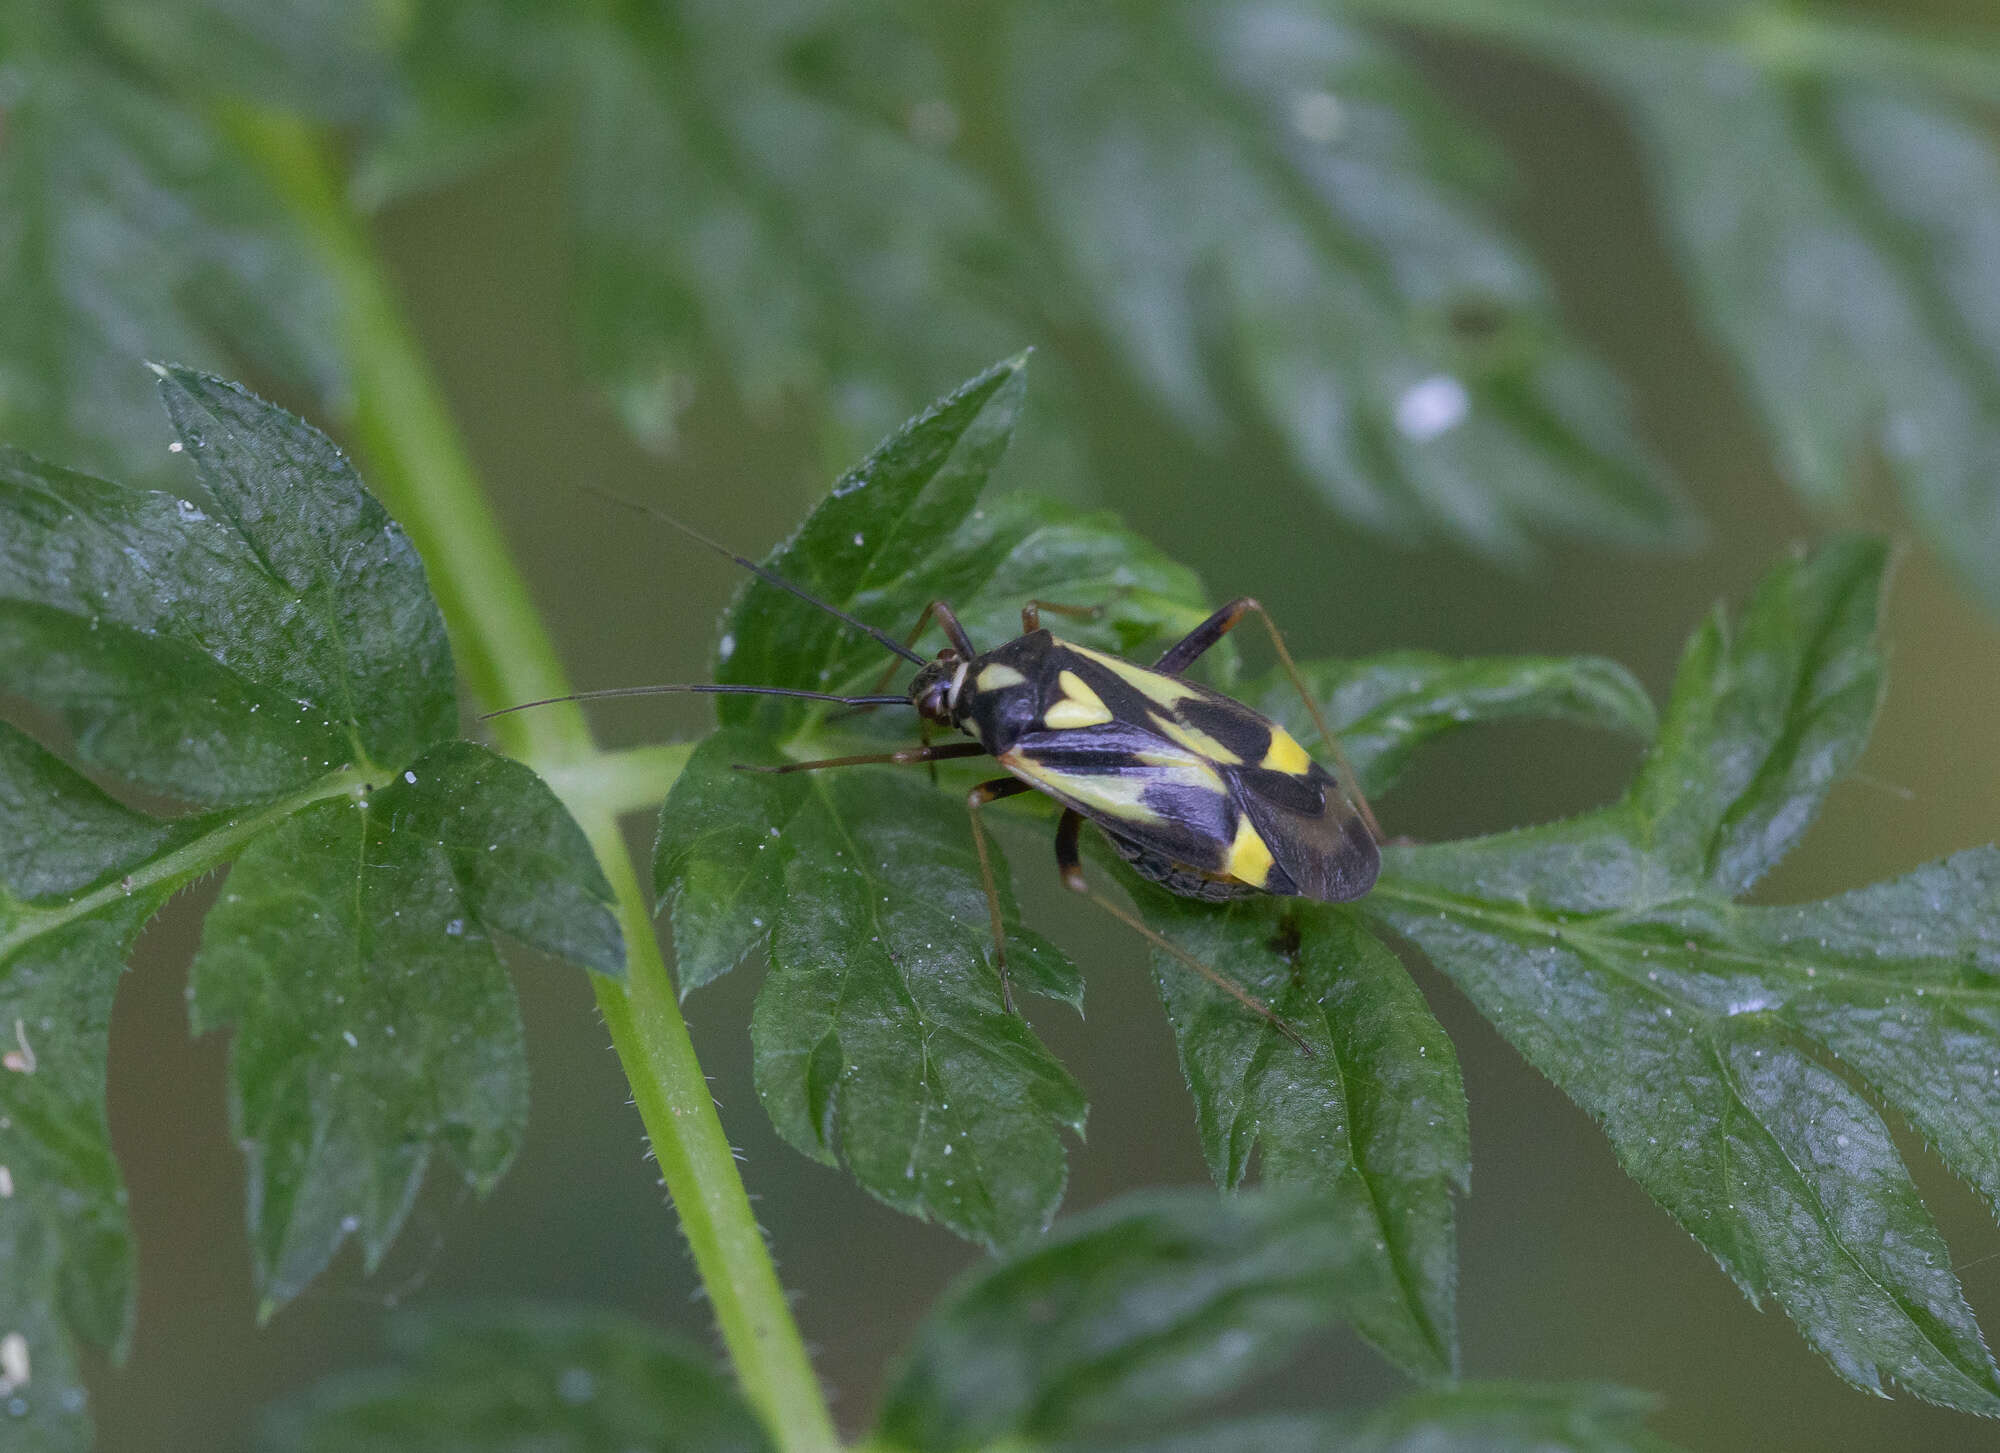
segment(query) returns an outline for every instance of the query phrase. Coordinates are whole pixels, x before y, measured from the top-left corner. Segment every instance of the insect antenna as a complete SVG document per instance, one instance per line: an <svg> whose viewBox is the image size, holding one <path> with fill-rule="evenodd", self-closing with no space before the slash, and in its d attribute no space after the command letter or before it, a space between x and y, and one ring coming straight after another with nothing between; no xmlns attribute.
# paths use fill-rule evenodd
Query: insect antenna
<svg viewBox="0 0 2000 1453"><path fill-rule="evenodd" d="M484 721L531 708L564 702L592 700L618 697L675 694L732 694L780 696L832 702L856 706L913 705L907 697L891 695L848 696L797 689L749 685L699 683L695 684L662 684L590 690L524 702L480 715L477 720Z"/></svg>
<svg viewBox="0 0 2000 1453"><path fill-rule="evenodd" d="M858 619L823 601L763 566L737 553L664 511L585 482L581 488L611 502L658 520L749 571L759 578L788 592L820 610L867 634L891 652L919 666L928 664L927 659L882 630Z"/></svg>

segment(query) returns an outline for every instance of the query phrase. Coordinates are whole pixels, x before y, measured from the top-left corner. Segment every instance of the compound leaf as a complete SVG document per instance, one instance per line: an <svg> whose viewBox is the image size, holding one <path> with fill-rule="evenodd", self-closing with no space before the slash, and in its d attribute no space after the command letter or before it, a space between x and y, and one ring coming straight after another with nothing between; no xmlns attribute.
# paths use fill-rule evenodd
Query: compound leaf
<svg viewBox="0 0 2000 1453"><path fill-rule="evenodd" d="M491 1186L519 1137L526 1087L514 1000L490 941L497 932L607 973L622 972L623 953L606 883L578 827L530 770L451 737L457 712L443 625L413 550L328 439L290 415L206 374L163 367L159 387L201 484L199 501L104 482L11 450L0 452L0 683L67 721L80 756L119 778L213 806L194 816L160 820L122 805L16 730L0 724L0 1017L7 1027L0 1226L22 1273L9 1281L8 1326L22 1329L31 1377L12 1391L51 1434L79 1444L88 1436L58 1326L114 1350L122 1337L131 1291L123 1202L103 1123L104 1052L117 969L141 927L175 889L232 861L237 864L206 926L190 1007L197 1028L233 1024L232 1111L251 1164L249 1214L266 1312L296 1293L349 1233L360 1232L372 1264L399 1228L423 1166L440 1146L476 1188ZM0 1375L20 1384L19 1365L0 1346Z"/></svg>
<svg viewBox="0 0 2000 1453"><path fill-rule="evenodd" d="M1753 1300L1771 1294L1844 1378L1873 1390L1892 1380L1932 1401L2000 1414L2000 1380L1938 1232L1910 1179L1878 1104L1902 1114L1989 1203L2000 1203L2000 953L1994 893L2000 855L1982 848L1816 905L1750 908L1732 901L1798 839L1836 775L1861 752L1881 684L1874 632L1884 552L1874 541L1840 540L1774 570L1733 633L1718 613L1690 641L1656 747L1624 800L1580 819L1463 843L1394 849L1368 910L1424 949L1523 1053L1602 1123L1627 1170L1707 1248Z"/></svg>

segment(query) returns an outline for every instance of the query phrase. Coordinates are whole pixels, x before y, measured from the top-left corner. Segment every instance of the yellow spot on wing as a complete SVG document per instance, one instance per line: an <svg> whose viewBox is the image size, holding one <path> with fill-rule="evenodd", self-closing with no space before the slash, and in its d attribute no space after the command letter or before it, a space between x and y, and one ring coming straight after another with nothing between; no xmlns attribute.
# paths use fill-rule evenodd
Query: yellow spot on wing
<svg viewBox="0 0 2000 1453"><path fill-rule="evenodd" d="M1147 787L1160 779L1146 774L1075 773L1049 767L1024 754L1009 751L997 759L1003 767L1064 803L1094 815L1141 826L1160 823L1160 814L1141 800ZM1217 790L1221 789L1220 779L1215 780Z"/></svg>
<svg viewBox="0 0 2000 1453"><path fill-rule="evenodd" d="M1274 861L1273 854L1258 834L1247 815L1239 817L1236 835L1223 864L1224 871L1230 876L1255 887L1264 886Z"/></svg>
<svg viewBox="0 0 2000 1453"><path fill-rule="evenodd" d="M1154 726L1160 733L1196 754L1210 761L1228 765L1240 765L1243 760L1240 755L1209 734L1159 712L1151 712L1150 716Z"/></svg>
<svg viewBox="0 0 2000 1453"><path fill-rule="evenodd" d="M1265 756L1259 765L1263 768L1292 775L1305 775L1310 768L1311 759L1299 743L1280 727L1273 724L1270 744Z"/></svg>
<svg viewBox="0 0 2000 1453"><path fill-rule="evenodd" d="M1022 684L1027 680L1021 672L1010 666L1000 663L988 664L981 670L975 681L976 687L981 691L994 691Z"/></svg>
<svg viewBox="0 0 2000 1453"><path fill-rule="evenodd" d="M1094 691L1073 672L1064 669L1057 677L1064 697L1046 709L1043 720L1048 728L1056 730L1078 729L1104 724L1113 720L1113 715Z"/></svg>
<svg viewBox="0 0 2000 1453"><path fill-rule="evenodd" d="M1196 689L1177 679L1133 664L1116 657L1067 642L1062 642L1066 648L1104 668L1155 702L1168 707L1183 699L1200 694Z"/></svg>

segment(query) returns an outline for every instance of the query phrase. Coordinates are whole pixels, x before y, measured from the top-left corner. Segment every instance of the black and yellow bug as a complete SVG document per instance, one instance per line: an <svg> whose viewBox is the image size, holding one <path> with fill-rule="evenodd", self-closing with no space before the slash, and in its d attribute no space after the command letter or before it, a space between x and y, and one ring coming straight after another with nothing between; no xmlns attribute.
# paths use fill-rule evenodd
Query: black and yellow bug
<svg viewBox="0 0 2000 1453"><path fill-rule="evenodd" d="M661 511L619 500L656 517L770 582L863 632L919 668L904 694L852 696L756 685L662 685L588 692L555 700L676 692L782 695L860 706L910 705L924 722L962 731L967 741L742 770L793 772L866 764L903 764L991 756L1010 774L975 787L966 799L991 919L994 958L1007 1008L1015 1007L1006 968L1001 908L979 809L1007 797L1038 790L1063 806L1054 845L1062 880L1301 1043L1305 1042L1262 1002L1091 888L1081 868L1079 834L1084 821L1092 822L1138 874L1181 896L1219 902L1259 893L1343 903L1368 893L1379 871L1379 828L1269 615L1253 597L1238 598L1209 617L1147 668L1061 638L1041 626L1040 613L1081 613L1076 608L1031 601L1022 608L1022 635L990 651L979 652L946 602L932 601L905 642L848 615ZM1340 777L1326 770L1280 725L1225 695L1184 678L1186 669L1253 610L1262 616L1279 657L1342 769ZM950 643L929 660L910 648L934 618Z"/></svg>

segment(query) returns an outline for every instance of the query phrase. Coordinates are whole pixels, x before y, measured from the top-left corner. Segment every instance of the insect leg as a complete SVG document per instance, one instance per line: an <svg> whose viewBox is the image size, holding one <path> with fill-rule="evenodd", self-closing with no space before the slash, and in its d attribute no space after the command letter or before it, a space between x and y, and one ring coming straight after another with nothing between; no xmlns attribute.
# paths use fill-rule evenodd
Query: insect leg
<svg viewBox="0 0 2000 1453"><path fill-rule="evenodd" d="M1305 682L1269 612L1253 597L1240 597L1221 608L1158 658L1152 669L1177 676L1228 633L1248 612L1255 611L1264 622L1281 664L1307 708L1322 741L1338 767L1343 789L1348 793L1378 843L1383 841L1383 834L1355 774Z"/></svg>
<svg viewBox="0 0 2000 1453"><path fill-rule="evenodd" d="M1035 599L1031 599L1022 606L1021 615L1023 634L1031 634L1041 628L1040 615L1044 612L1074 619L1094 620L1102 616L1106 609L1104 604L1083 606L1059 604Z"/></svg>
<svg viewBox="0 0 2000 1453"><path fill-rule="evenodd" d="M988 803L1034 790L1028 783L1010 776L988 781L973 789L967 796L967 807L989 912L995 963L1001 982L1003 1007L1011 1013L1016 1010L1004 954L1004 928L998 890L979 810Z"/></svg>
<svg viewBox="0 0 2000 1453"><path fill-rule="evenodd" d="M885 753L864 754L773 765L733 764L734 770L772 774L780 774L834 767L868 764L905 764L988 755L987 748L975 742L953 742L940 745L928 745Z"/></svg>
<svg viewBox="0 0 2000 1453"><path fill-rule="evenodd" d="M952 644L968 659L977 654L962 626L947 604L941 600L933 600L927 603L904 643L906 649L914 646L934 616L938 618ZM892 663L878 680L873 694L882 694L900 666Z"/></svg>
<svg viewBox="0 0 2000 1453"><path fill-rule="evenodd" d="M1262 1018L1310 1057L1317 1053L1303 1035L1259 999L1197 957L1167 939L1137 917L1090 887L1080 863L1079 838L1083 819L1076 811L1066 809L1058 823L1055 846L1059 871L1066 887L1079 893Z"/></svg>

